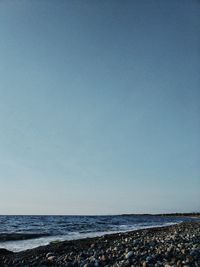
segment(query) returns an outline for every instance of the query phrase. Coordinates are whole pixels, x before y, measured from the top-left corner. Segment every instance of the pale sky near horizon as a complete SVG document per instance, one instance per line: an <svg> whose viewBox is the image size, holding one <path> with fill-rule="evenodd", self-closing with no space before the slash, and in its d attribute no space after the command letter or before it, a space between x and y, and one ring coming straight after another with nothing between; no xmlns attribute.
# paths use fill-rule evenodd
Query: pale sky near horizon
<svg viewBox="0 0 200 267"><path fill-rule="evenodd" d="M118 0L52 1L5 1L0 1L0 214L100 214L186 212L200 211L200 49L200 2L196 0L190 1L169 0L123 1Z"/></svg>

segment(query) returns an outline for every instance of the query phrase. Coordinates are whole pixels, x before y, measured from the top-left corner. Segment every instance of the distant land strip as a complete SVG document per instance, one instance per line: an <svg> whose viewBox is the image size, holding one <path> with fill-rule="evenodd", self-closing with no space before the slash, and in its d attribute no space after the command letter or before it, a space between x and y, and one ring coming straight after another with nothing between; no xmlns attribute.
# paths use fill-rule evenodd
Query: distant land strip
<svg viewBox="0 0 200 267"><path fill-rule="evenodd" d="M191 213L171 213L155 214L122 214L119 216L161 216L165 217L170 216L168 217L172 216L171 217L173 216L178 217L176 216L191 217L200 217L200 212L193 212Z"/></svg>

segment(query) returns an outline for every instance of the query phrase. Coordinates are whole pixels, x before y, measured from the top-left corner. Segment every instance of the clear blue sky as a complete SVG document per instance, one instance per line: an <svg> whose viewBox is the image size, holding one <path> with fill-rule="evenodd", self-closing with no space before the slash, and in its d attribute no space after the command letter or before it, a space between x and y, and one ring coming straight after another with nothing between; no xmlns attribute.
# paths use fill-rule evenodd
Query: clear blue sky
<svg viewBox="0 0 200 267"><path fill-rule="evenodd" d="M0 1L0 214L103 214L157 212L188 212L200 210L200 51L200 1L163 0L125 1L119 0L39 1L5 1Z"/></svg>

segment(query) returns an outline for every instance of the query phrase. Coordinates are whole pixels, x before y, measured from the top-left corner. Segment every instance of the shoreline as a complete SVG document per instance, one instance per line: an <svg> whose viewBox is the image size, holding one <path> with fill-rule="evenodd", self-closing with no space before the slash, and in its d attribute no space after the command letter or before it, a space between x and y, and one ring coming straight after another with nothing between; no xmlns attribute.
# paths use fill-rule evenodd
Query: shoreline
<svg viewBox="0 0 200 267"><path fill-rule="evenodd" d="M15 253L0 249L0 266L65 266L69 267L76 266L90 267L101 266L143 266L141 267L152 266L184 266L195 267L200 266L200 222L185 222L178 224L167 226L156 227L112 234L108 234L98 237L87 238L67 241L53 242L51 244L20 252Z"/></svg>
<svg viewBox="0 0 200 267"><path fill-rule="evenodd" d="M22 252L28 250L37 249L35 248L42 247L50 245L49 244L68 241L73 241L85 239L90 238L98 238L106 235L122 234L142 230L156 228L161 228L170 226L182 223L183 222L168 222L168 223L161 225L155 225L139 227L138 228L125 230L107 231L97 232L83 233L76 237L71 237L64 235L53 236L46 234L0 234L0 249L6 249L9 251L16 253ZM19 245L14 248L10 244L14 243L15 241ZM23 242L23 245L24 249L20 249L20 242ZM31 245L24 245L24 242L29 242L33 244ZM5 238L8 237L8 239ZM13 239L11 238L14 237Z"/></svg>
<svg viewBox="0 0 200 267"><path fill-rule="evenodd" d="M143 216L154 217L176 218L181 221L172 221L161 224L157 224L151 225L145 225L133 228L122 230L124 229L105 231L107 230L97 231L91 231L84 233L85 232L80 233L80 237L75 237L72 235L64 234L52 235L52 234L45 231L41 233L41 230L32 233L30 232L1 232L0 235L0 246L5 242L25 241L34 240L42 238L47 238L50 240L49 242L53 241L54 236L56 241L57 240L63 241L68 240L74 240L91 237L98 237L107 234L121 233L143 229L158 227L168 226L183 222L185 220L180 220L183 219L200 220L200 213L172 213L170 214L120 214L114 216L116 217L133 217L131 216L138 217L145 217ZM23 250L28 249L36 248L35 244L33 247L28 247ZM19 217L23 216L28 217L33 215L18 215ZM41 246L46 245L48 244L43 242L42 241ZM102 217L102 215L96 215L93 217L98 217L98 216ZM42 217L49 216L50 215L42 215ZM81 217L83 215L77 215L77 217ZM41 217L40 215L34 215L34 216L38 217L37 216ZM21 250L15 250L15 252L19 251L23 251ZM8 215L11 216L17 216L15 215ZM67 215L63 215L60 217L65 216L64 217ZM107 215L109 216L113 216L115 215ZM40 246L39 242L37 246ZM11 250L13 249L11 248L7 248ZM59 217L61 216L60 215L56 215Z"/></svg>

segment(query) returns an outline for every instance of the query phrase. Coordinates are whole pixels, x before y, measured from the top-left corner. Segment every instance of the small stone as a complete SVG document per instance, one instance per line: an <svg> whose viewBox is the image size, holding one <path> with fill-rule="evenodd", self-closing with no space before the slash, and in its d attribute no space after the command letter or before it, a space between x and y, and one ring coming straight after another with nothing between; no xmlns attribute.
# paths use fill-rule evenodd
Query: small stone
<svg viewBox="0 0 200 267"><path fill-rule="evenodd" d="M98 267L99 265L99 261L97 259L94 264L95 267Z"/></svg>
<svg viewBox="0 0 200 267"><path fill-rule="evenodd" d="M55 256L50 256L46 259L49 261L53 261L55 258Z"/></svg>
<svg viewBox="0 0 200 267"><path fill-rule="evenodd" d="M50 252L46 254L46 258L47 258L55 255L51 252Z"/></svg>
<svg viewBox="0 0 200 267"><path fill-rule="evenodd" d="M153 259L153 257L149 256L147 257L146 258L146 262L151 262Z"/></svg>
<svg viewBox="0 0 200 267"><path fill-rule="evenodd" d="M126 260L127 259L131 258L134 254L134 252L133 251L129 251L125 256Z"/></svg>
<svg viewBox="0 0 200 267"><path fill-rule="evenodd" d="M104 262L108 260L108 257L106 255L102 255L101 260Z"/></svg>

